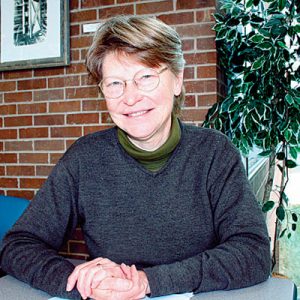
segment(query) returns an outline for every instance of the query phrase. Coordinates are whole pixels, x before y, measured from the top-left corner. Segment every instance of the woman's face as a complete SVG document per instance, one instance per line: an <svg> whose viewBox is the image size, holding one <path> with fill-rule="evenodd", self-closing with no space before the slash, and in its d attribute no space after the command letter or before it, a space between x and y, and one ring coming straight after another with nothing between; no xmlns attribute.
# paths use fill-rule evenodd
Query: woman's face
<svg viewBox="0 0 300 300"><path fill-rule="evenodd" d="M154 150L161 146L167 139L169 135L171 124L171 117L173 106L174 95L180 95L182 84L182 74L176 76L168 69L163 72L159 75L160 81L156 89L149 91L143 91L138 89L132 80L136 73L147 67L139 62L135 56L131 56L124 54L109 53L105 56L102 67L103 78L114 77L124 80L128 80L123 95L116 99L106 98L107 107L112 119L117 126L126 132L133 143L143 149L148 150ZM162 65L154 70L158 72L165 68L167 65Z"/></svg>

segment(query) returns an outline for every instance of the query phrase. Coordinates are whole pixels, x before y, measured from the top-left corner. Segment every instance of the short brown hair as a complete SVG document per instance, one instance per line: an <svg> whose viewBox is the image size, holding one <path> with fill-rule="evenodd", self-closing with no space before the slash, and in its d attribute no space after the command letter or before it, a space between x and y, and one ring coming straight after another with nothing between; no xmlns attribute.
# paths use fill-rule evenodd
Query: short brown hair
<svg viewBox="0 0 300 300"><path fill-rule="evenodd" d="M172 28L161 21L152 17L134 16L126 15L128 16L121 15L112 18L101 25L95 34L93 42L87 54L86 61L87 70L92 77L99 83L102 79L102 64L105 56L111 52L118 52L130 55L136 55L139 61L143 64L149 67L157 67L162 63L166 64L170 70L176 75L183 71L185 62L183 56L181 40L177 32ZM181 106L184 100L184 86L179 96L174 96L174 105L173 112L179 114Z"/></svg>

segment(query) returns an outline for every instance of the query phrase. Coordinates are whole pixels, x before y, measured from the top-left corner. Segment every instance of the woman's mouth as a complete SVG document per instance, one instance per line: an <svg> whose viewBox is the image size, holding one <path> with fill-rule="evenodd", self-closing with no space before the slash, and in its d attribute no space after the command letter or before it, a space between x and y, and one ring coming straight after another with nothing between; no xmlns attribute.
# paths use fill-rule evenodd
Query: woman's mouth
<svg viewBox="0 0 300 300"><path fill-rule="evenodd" d="M151 110L143 110L141 111L133 112L125 115L129 116L127 117L138 117L143 115L149 112Z"/></svg>

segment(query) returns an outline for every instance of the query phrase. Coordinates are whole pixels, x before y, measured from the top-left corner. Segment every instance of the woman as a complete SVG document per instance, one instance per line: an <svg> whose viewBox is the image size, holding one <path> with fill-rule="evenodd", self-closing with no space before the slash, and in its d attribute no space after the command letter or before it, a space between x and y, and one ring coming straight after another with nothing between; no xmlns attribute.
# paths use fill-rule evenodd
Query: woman
<svg viewBox="0 0 300 300"><path fill-rule="evenodd" d="M74 299L90 297L96 299L140 299L147 295L151 297L175 293L192 292L197 293L211 290L240 288L258 283L268 278L270 269L270 253L268 236L264 220L248 182L238 152L224 135L213 130L182 124L176 116L184 96L183 81L184 62L180 39L174 30L160 21L150 18L131 16L119 16L109 20L100 27L88 53L86 62L88 70L98 83L116 127L80 138L65 154L56 166L28 209L7 236L2 250L1 265L4 270L22 280L53 295ZM89 252L93 260L75 267L56 253L79 222L82 227Z"/></svg>

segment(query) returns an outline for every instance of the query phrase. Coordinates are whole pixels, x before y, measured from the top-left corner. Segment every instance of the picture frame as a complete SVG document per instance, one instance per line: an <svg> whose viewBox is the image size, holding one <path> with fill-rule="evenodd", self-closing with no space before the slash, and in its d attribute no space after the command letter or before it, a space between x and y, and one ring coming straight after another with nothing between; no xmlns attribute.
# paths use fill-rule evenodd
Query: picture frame
<svg viewBox="0 0 300 300"><path fill-rule="evenodd" d="M0 0L0 71L11 70L65 66L70 64L70 44L69 40L70 36L69 22L69 0Z"/></svg>

